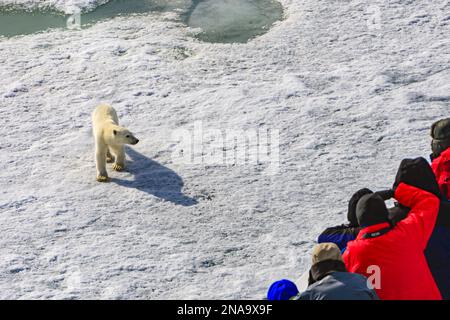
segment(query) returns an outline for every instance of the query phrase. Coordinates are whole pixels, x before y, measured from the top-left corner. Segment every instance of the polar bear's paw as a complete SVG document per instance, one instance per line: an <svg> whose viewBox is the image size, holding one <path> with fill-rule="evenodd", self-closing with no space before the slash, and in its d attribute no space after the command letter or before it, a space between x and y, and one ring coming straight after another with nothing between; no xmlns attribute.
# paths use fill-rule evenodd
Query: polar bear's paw
<svg viewBox="0 0 450 320"><path fill-rule="evenodd" d="M115 163L116 164L112 164L114 165L112 166L115 171L119 171L119 172L124 170L124 165Z"/></svg>
<svg viewBox="0 0 450 320"><path fill-rule="evenodd" d="M96 180L99 182L108 182L109 180L108 176L104 176L98 175L100 176L97 176Z"/></svg>

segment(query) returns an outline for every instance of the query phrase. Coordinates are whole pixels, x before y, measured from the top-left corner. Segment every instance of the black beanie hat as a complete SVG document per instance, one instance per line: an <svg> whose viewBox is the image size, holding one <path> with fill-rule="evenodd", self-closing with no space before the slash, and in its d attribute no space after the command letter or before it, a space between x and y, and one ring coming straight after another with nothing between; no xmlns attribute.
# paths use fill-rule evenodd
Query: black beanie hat
<svg viewBox="0 0 450 320"><path fill-rule="evenodd" d="M355 227L359 226L356 214L356 209L358 201L365 195L369 194L373 194L373 193L370 189L364 188L359 190L351 197L351 198L348 205L348 209L347 218L350 223L351 226Z"/></svg>
<svg viewBox="0 0 450 320"><path fill-rule="evenodd" d="M434 123L431 128L431 135L432 139L431 146L433 154L432 156L435 158L439 157L441 153L450 147L450 118L442 119Z"/></svg>
<svg viewBox="0 0 450 320"><path fill-rule="evenodd" d="M384 201L379 195L375 194L367 194L360 199L357 204L356 210L356 214L358 222L361 227L366 227L386 222L389 222L388 217L388 211Z"/></svg>

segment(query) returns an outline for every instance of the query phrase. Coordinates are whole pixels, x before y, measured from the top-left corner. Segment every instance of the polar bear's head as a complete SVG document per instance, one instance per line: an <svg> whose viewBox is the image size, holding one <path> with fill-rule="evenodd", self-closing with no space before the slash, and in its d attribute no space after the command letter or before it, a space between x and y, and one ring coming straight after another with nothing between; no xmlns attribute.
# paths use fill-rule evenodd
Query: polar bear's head
<svg viewBox="0 0 450 320"><path fill-rule="evenodd" d="M114 137L116 142L120 144L125 144L136 145L139 141L130 131L124 128L121 128L113 130Z"/></svg>

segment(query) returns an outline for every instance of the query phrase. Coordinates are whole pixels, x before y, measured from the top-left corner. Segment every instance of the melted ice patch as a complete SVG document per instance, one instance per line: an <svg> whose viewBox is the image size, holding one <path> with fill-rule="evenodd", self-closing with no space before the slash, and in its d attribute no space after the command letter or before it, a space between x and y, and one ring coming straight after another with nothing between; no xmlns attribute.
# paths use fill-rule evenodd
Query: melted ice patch
<svg viewBox="0 0 450 320"><path fill-rule="evenodd" d="M270 0L196 0L193 9L188 16L187 23L191 28L199 28L203 31L197 36L200 40L211 42L246 42L252 38L267 32L273 23L282 19L283 9L281 5L278 1Z"/></svg>

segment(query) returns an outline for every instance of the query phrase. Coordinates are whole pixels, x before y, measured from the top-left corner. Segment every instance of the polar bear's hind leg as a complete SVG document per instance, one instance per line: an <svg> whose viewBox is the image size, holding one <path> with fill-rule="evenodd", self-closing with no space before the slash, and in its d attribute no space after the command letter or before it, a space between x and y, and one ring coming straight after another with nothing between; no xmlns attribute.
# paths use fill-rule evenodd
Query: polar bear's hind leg
<svg viewBox="0 0 450 320"><path fill-rule="evenodd" d="M106 155L106 162L108 163L112 163L114 162L114 158L111 153L108 147Z"/></svg>
<svg viewBox="0 0 450 320"><path fill-rule="evenodd" d="M124 147L122 146L118 146L111 149L115 157L115 162L113 165L113 169L116 171L120 171L124 170L125 166L125 154Z"/></svg>

